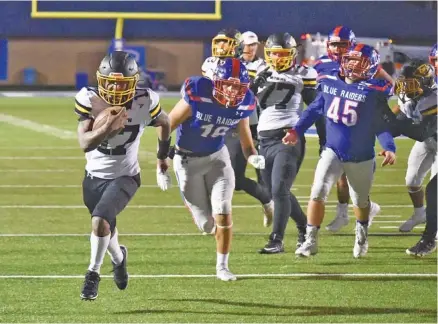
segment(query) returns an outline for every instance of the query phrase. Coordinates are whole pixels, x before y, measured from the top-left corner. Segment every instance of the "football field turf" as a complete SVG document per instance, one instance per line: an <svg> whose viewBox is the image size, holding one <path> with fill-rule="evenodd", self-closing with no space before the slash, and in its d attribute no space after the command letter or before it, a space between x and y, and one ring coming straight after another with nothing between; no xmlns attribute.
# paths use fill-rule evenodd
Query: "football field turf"
<svg viewBox="0 0 438 324"><path fill-rule="evenodd" d="M156 187L155 164L156 134L154 128L148 128L143 136L139 155L142 169L142 186L126 210L118 216L119 242L129 247L128 268L131 278L127 290L119 292L111 278L110 256L105 257L98 299L94 302L82 302L79 297L84 275L89 261L90 218L82 202L81 184L85 161L75 136L76 123L73 98L0 98L0 105L0 214L0 322L81 322L122 323L145 322L202 323L338 322L437 323L437 254L421 259L412 258L404 253L406 249L416 243L424 226L419 226L410 234L400 234L397 227L412 214L412 207L403 182L411 140L398 140L398 161L394 167L377 167L371 198L383 208L370 229L368 256L357 260L352 257L354 219L335 236L323 228L334 218L335 190L331 191L325 220L321 229L319 254L309 259L295 259L296 230L293 221L289 222L285 242L286 253L275 255L260 255L256 251L265 245L269 230L262 226L263 220L260 203L242 192L236 192L233 201L234 237L229 268L240 278L235 282L221 282L215 278L215 245L213 237L200 234L183 204L174 177L172 189L163 193ZM317 157L317 140L309 137L306 157L293 189L305 211ZM168 111L176 100L162 98L162 104ZM255 176L251 168L247 174Z"/></svg>

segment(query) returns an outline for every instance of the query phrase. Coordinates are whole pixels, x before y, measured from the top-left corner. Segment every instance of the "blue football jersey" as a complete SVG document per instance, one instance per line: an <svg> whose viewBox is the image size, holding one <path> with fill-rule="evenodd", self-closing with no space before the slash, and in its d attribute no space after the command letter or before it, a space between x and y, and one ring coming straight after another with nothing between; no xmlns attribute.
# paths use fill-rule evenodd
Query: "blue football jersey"
<svg viewBox="0 0 438 324"><path fill-rule="evenodd" d="M333 149L341 161L348 162L360 162L374 158L374 147L376 134L384 150L395 152L395 145L386 123L383 119L383 115L389 108L387 100L392 88L391 83L383 80L374 79L352 84L347 84L337 75L322 75L319 79L319 92L315 100L303 113L295 128L299 134L303 134L321 115L325 115L327 137L325 146Z"/></svg>
<svg viewBox="0 0 438 324"><path fill-rule="evenodd" d="M178 126L177 130L176 145L180 148L196 153L207 155L216 152L221 149L224 144L224 137L229 130L237 127L237 125L241 120L250 116L256 107L256 98L250 89L248 91L243 101L238 107L226 108L217 103L212 95L213 89L213 84L210 79L203 77L191 77L186 80L181 89L181 93L185 101L191 106L192 114L190 119Z"/></svg>
<svg viewBox="0 0 438 324"><path fill-rule="evenodd" d="M330 73L334 71L338 72L340 66L338 62L332 60L327 56L321 56L315 63L313 67L313 68L317 71L318 75L326 73Z"/></svg>

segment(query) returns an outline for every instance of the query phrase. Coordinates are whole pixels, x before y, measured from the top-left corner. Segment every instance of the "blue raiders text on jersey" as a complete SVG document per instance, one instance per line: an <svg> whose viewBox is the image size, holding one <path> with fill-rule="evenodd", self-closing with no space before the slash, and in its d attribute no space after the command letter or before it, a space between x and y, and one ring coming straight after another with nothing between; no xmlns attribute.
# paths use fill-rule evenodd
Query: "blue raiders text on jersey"
<svg viewBox="0 0 438 324"><path fill-rule="evenodd" d="M372 79L357 83L347 84L338 75L322 75L319 79L319 92L315 100L303 113L300 120L294 128L301 135L323 114L326 119L326 127L327 137L326 146L332 149L342 162L360 162L374 158L374 147L376 134L384 150L395 152L395 145L386 123L383 119L383 115L388 112L389 108L387 101L392 87L388 81Z"/></svg>
<svg viewBox="0 0 438 324"><path fill-rule="evenodd" d="M184 83L181 90L182 97L190 105L192 113L190 119L178 126L177 133L176 144L178 148L203 155L208 155L220 150L224 144L224 137L229 130L236 128L240 120L246 118L253 113L256 106L256 100L254 95L249 89L243 101L238 107L226 108L218 104L212 96L213 84L210 79L203 77L189 77Z"/></svg>
<svg viewBox="0 0 438 324"><path fill-rule="evenodd" d="M289 70L284 72L278 72L271 68L269 70L272 74L264 85L258 89L257 95L261 111L261 115L259 117L258 132L292 127L298 121L303 109L303 100L302 93L304 89L315 89L317 74L313 68L305 66L296 65ZM259 67L258 74L266 68L266 64Z"/></svg>
<svg viewBox="0 0 438 324"><path fill-rule="evenodd" d="M123 176L133 176L139 173L140 169L138 161L138 153L141 135L142 135L146 126L151 126L161 113L161 108L158 94L147 88L137 88L133 99L130 103L125 105L127 109L128 119L127 123L123 131L117 135L103 142L96 149L85 154L87 162L86 167L86 171L97 178L108 179L113 179ZM79 116L79 120L89 119L93 119L104 109L108 108L109 104L102 100L98 94L97 89L88 87L80 89L75 98L75 112Z"/></svg>

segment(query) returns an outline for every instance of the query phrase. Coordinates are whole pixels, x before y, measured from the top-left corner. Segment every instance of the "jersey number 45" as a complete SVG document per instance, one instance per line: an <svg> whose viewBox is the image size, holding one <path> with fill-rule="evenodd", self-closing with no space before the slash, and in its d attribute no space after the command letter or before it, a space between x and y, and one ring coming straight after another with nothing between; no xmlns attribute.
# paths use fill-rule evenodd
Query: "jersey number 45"
<svg viewBox="0 0 438 324"><path fill-rule="evenodd" d="M357 122L358 116L355 110L358 106L358 102L349 100L345 100L345 101L342 105L341 101L341 97L334 97L332 102L329 107L327 111L327 117L333 121L333 122L337 123L341 122L343 124L347 126L354 126Z"/></svg>

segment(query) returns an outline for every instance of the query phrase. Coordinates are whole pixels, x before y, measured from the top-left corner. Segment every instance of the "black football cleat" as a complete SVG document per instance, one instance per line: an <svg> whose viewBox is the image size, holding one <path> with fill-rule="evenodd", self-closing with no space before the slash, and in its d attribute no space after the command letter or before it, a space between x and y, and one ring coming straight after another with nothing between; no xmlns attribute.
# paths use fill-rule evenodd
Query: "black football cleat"
<svg viewBox="0 0 438 324"><path fill-rule="evenodd" d="M258 252L261 254L273 254L280 253L284 252L284 246L282 241L278 240L269 240L265 247L259 250Z"/></svg>
<svg viewBox="0 0 438 324"><path fill-rule="evenodd" d="M432 253L436 250L436 242L434 239L430 240L425 240L423 237L417 244L410 248L406 250L406 253L413 256L418 257L422 257Z"/></svg>
<svg viewBox="0 0 438 324"><path fill-rule="evenodd" d="M297 248L301 247L301 245L305 242L306 238L306 227L302 228L298 228L298 234L296 246Z"/></svg>
<svg viewBox="0 0 438 324"><path fill-rule="evenodd" d="M121 245L120 244L120 248L122 252L124 257L122 263L119 265L115 265L113 262L113 270L112 270L114 275L113 278L116 285L120 290L124 290L127 287L129 278L127 270L127 249L125 246Z"/></svg>
<svg viewBox="0 0 438 324"><path fill-rule="evenodd" d="M100 276L97 272L91 271L87 271L86 276L85 274L85 279L80 297L83 300L87 300L92 301L96 299L98 295L98 288L100 280Z"/></svg>

